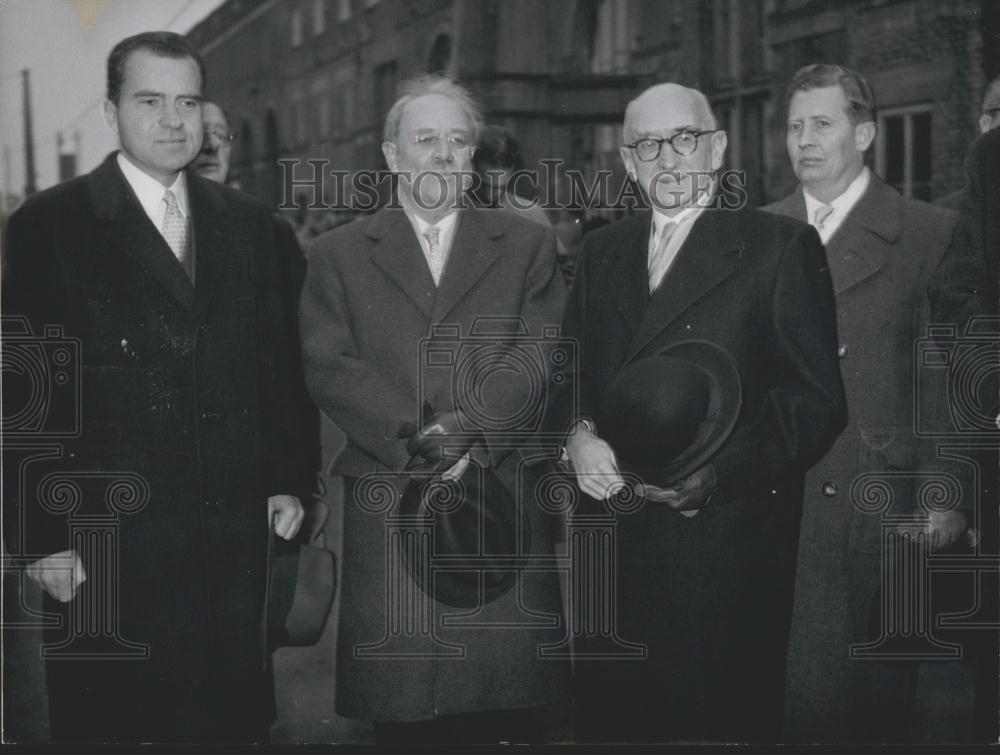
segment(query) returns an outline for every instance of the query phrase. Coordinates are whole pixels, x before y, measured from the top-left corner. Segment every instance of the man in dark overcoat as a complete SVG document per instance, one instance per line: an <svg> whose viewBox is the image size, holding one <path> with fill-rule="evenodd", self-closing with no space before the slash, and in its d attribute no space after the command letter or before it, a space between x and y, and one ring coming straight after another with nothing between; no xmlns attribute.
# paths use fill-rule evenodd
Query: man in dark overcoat
<svg viewBox="0 0 1000 755"><path fill-rule="evenodd" d="M249 197L184 170L201 148L203 68L196 53L181 35L151 31L121 41L109 55L106 118L122 145L91 173L30 197L11 219L4 291L5 399L25 401L24 423L5 427L5 534L8 549L27 562L27 574L44 588L48 630L45 656L53 738L62 741L258 741L265 738L272 714L261 636L268 529L273 514L277 534L290 539L301 523L306 471L287 450L295 446L285 378L291 364L271 219L265 208ZM18 369L18 354L50 354L42 373ZM28 417L39 394L43 402L37 423ZM60 438L54 452L43 440Z"/></svg>
<svg viewBox="0 0 1000 755"><path fill-rule="evenodd" d="M745 208L732 193L723 208L718 176L727 141L702 93L672 83L645 90L626 110L621 158L653 208L587 235L567 310L563 335L579 340L580 364L575 390L564 392L551 421L570 432L565 447L581 490L596 502L619 494L624 481L617 451L602 438L601 407L618 373L682 341L710 342L733 357L742 387L742 400L732 433L708 462L671 488L638 485L645 502L634 512L617 514L616 569L606 578L617 587L616 625L619 640L645 648L641 658L594 659L589 640L576 645L575 732L578 741L776 740L780 730L783 677L803 476L841 428L845 408L837 361L832 288L822 247L814 231L804 224Z"/></svg>
<svg viewBox="0 0 1000 755"><path fill-rule="evenodd" d="M994 127L973 143L966 159L966 183L955 204L960 212L955 243L950 247L930 282L928 293L933 323L943 325L941 346L949 350L972 347L968 352L986 360L975 371L978 377L973 392L957 392L949 397L954 408L977 418L973 427L963 428L970 445L977 448L978 482L973 525L981 537L977 545L978 555L994 558L1000 549L1000 474L998 432L1000 428L1000 282L1000 129ZM997 715L1000 686L995 664L1000 651L1000 631L972 628L959 639L965 642L965 656L976 672L975 714L973 736L977 742L997 741L1000 724ZM980 584L982 595L977 616L998 617L997 572L983 573ZM1000 76L991 83L993 119L1000 126ZM962 385L961 377L974 362L955 365L956 384ZM969 600L957 609L970 609Z"/></svg>
<svg viewBox="0 0 1000 755"><path fill-rule="evenodd" d="M891 517L921 513L915 502L919 489L942 470L931 443L917 435L917 412L939 411L944 397L939 383L914 393L920 368L915 359L919 338L926 337L929 314L926 288L952 239L956 214L900 195L866 168L864 156L875 138L874 98L868 85L858 73L835 65L813 65L800 69L789 86L787 102L787 148L800 185L790 196L766 209L813 224L825 244L836 297L839 357L848 400L849 424L830 451L807 475L789 656L785 732L788 740L809 742L898 741L905 739L913 666L852 656L852 647L879 640L879 622L892 620L872 613L882 591L881 570L892 568L893 554L883 548L883 527ZM953 494L940 511L927 512L927 543L942 548L962 536L969 522ZM878 491L886 491L885 507L878 500Z"/></svg>
<svg viewBox="0 0 1000 755"><path fill-rule="evenodd" d="M547 328L557 331L565 300L551 229L496 210L468 207L463 195L481 116L462 86L436 76L408 82L386 118L383 151L398 184L397 200L371 216L339 228L315 240L307 252L307 274L300 305L300 322L307 386L322 413L344 431L348 442L329 468L344 484L341 602L337 662L337 711L344 716L375 721L375 743L536 741L544 737L544 706L568 698L568 660L540 652L564 639L557 576L551 564L517 569L515 583L503 594L491 597L472 589L471 606L461 609L430 596L407 561L405 548L433 547L426 569L441 569L439 540L422 541L407 528L415 522L399 508L415 460L442 456L425 443L434 440L448 451L442 473L464 483L483 474L495 475L515 502L519 557L552 557L552 528L535 494L538 474L527 451L500 428L536 429L545 397L545 364L532 362L543 382L524 382L525 373L508 360L509 349L526 338L544 342ZM494 355L481 364L476 354Z"/></svg>

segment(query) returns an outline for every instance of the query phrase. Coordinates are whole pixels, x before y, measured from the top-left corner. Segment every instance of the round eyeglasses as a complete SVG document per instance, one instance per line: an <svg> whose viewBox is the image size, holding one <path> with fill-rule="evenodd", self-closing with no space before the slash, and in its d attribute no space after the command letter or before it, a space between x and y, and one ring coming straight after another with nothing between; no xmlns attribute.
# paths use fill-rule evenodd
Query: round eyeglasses
<svg viewBox="0 0 1000 755"><path fill-rule="evenodd" d="M714 129L699 131L681 131L668 138L645 138L624 146L634 150L639 160L646 162L654 160L659 156L664 143L669 144L675 153L681 156L687 156L695 152L698 147L698 140L700 136L714 133L723 129Z"/></svg>
<svg viewBox="0 0 1000 755"><path fill-rule="evenodd" d="M213 128L211 129L205 129L204 131L205 137L210 136L212 137L221 143L226 144L232 143L234 140L236 135L228 130L220 128Z"/></svg>

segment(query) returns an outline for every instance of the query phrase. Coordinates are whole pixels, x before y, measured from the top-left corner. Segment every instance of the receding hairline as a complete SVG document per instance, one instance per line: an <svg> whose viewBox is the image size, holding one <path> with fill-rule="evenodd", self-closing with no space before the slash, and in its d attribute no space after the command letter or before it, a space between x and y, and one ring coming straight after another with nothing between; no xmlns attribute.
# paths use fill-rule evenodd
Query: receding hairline
<svg viewBox="0 0 1000 755"><path fill-rule="evenodd" d="M634 116L635 108L648 101L670 97L685 97L690 105L699 123L689 124L707 130L718 129L718 122L708 99L702 92L696 89L672 83L664 83L647 88L628 103L625 110L623 121L623 133L628 134L631 130L630 121Z"/></svg>
<svg viewBox="0 0 1000 755"><path fill-rule="evenodd" d="M401 127L407 113L413 105L425 99L436 98L450 103L456 107L464 116L468 124L470 131L476 132L477 128L475 120L473 116L461 101L456 98L440 92L429 92L416 95L402 103L400 109L397 127Z"/></svg>

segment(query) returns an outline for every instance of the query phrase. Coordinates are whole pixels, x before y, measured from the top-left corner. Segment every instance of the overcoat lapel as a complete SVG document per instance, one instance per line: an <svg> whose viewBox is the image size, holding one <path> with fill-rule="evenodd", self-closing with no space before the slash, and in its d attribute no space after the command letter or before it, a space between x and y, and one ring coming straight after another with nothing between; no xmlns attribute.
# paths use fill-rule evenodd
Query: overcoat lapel
<svg viewBox="0 0 1000 755"><path fill-rule="evenodd" d="M413 302L426 317L430 318L434 306L435 292L434 282L413 229L403 210L387 208L377 213L367 228L367 235L376 242L370 252L370 258Z"/></svg>
<svg viewBox="0 0 1000 755"><path fill-rule="evenodd" d="M898 240L902 230L901 195L888 189L879 179L872 175L868 187L836 232L827 242L826 249L835 294L839 294L879 272L888 263L892 245Z"/></svg>
<svg viewBox="0 0 1000 755"><path fill-rule="evenodd" d="M436 294L431 319L433 323L440 323L454 307L468 292L496 260L501 252L501 245L494 241L503 235L502 229L492 222L489 213L495 211L466 209L460 210L452 246Z"/></svg>
<svg viewBox="0 0 1000 755"><path fill-rule="evenodd" d="M706 210L697 220L660 285L651 298L644 317L636 332L629 349L627 361L643 356L657 336L694 303L701 299L733 272L734 261L740 260L749 249L738 234L738 213Z"/></svg>
<svg viewBox="0 0 1000 755"><path fill-rule="evenodd" d="M838 229L825 245L835 294L839 294L877 273L888 261L891 248L902 232L901 222L902 212L900 197L875 176L871 174L869 186ZM777 212L808 222L804 196L801 187L774 207Z"/></svg>
<svg viewBox="0 0 1000 755"><path fill-rule="evenodd" d="M120 171L116 161L116 153L112 153L103 164L90 174L90 193L96 216L100 219L108 221L104 248L112 254L127 254L164 287L188 312L194 308L194 289L183 268L148 217Z"/></svg>
<svg viewBox="0 0 1000 755"><path fill-rule="evenodd" d="M620 237L609 274L609 288L613 293L617 309L631 336L635 333L641 323L649 302L648 273L647 261L651 219L651 213L647 212L636 217Z"/></svg>

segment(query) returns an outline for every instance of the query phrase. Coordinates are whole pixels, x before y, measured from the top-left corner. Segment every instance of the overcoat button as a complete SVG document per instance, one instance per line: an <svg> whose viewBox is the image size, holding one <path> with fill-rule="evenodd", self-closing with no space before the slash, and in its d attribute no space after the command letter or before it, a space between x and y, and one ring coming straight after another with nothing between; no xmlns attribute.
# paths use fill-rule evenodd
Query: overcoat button
<svg viewBox="0 0 1000 755"><path fill-rule="evenodd" d="M845 343L839 346L837 353L839 358L843 359L847 356L848 352L848 347Z"/></svg>
<svg viewBox="0 0 1000 755"><path fill-rule="evenodd" d="M833 481L828 481L823 484L823 494L828 497L833 497L837 494L838 490L838 485Z"/></svg>

